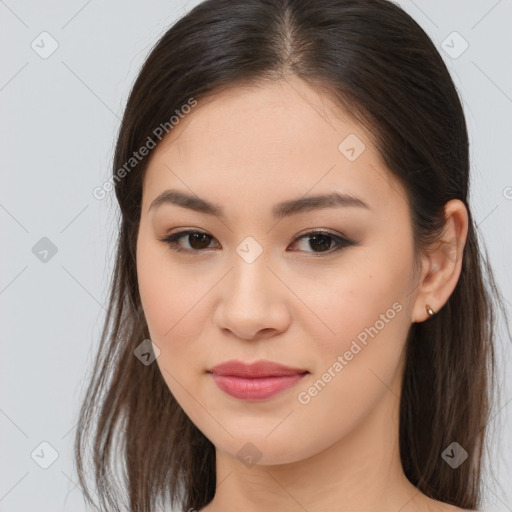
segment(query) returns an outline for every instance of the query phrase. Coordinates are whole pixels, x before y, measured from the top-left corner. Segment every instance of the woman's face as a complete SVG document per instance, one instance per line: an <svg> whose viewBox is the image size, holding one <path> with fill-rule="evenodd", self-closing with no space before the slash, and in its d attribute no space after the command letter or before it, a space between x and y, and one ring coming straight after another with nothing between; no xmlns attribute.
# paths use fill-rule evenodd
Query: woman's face
<svg viewBox="0 0 512 512"><path fill-rule="evenodd" d="M297 79L273 82L258 88L233 88L191 108L152 153L144 180L142 210L137 245L137 270L142 304L152 340L160 351L156 361L169 388L185 412L217 449L238 458L250 455L261 464L289 463L310 457L351 435L379 413L381 420L398 406L403 349L410 324L422 315L416 299L411 223L405 195L397 180L387 171L365 131L349 117L336 112L328 99ZM262 381L215 377L209 370L230 359L248 363L265 360L308 372L300 376L280 378L290 386L270 395L262 393L275 385L276 377ZM219 209L213 214L163 200L151 207L155 199L169 189L191 197L189 206L211 203ZM349 195L357 201L320 201L321 209L313 198L330 194ZM200 233L176 238L173 246L163 239L189 229ZM222 389L221 381L230 383L241 393L238 397Z"/></svg>

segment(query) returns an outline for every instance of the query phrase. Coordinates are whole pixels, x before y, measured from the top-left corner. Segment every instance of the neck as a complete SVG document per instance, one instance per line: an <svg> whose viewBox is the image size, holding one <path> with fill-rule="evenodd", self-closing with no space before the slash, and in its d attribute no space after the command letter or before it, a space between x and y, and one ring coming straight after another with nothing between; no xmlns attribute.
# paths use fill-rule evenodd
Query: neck
<svg viewBox="0 0 512 512"><path fill-rule="evenodd" d="M215 497L207 508L208 512L223 512L243 510L247 512L278 510L285 512L353 511L365 512L376 511L382 512L393 511L409 512L427 509L426 504L431 501L409 482L403 472L399 454L399 376L392 387L386 390L379 404L364 418L355 418L349 433L340 432L337 440L327 448L306 459L285 464L248 466L230 454L217 450L216 455L217 487ZM336 421L336 415L343 415L342 403L338 411L333 411L332 418L325 421Z"/></svg>

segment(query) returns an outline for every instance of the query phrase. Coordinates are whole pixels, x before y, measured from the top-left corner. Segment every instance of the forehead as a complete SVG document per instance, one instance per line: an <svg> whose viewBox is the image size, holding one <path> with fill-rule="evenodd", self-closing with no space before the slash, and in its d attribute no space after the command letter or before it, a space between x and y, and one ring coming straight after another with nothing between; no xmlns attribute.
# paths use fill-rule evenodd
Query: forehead
<svg viewBox="0 0 512 512"><path fill-rule="evenodd" d="M257 197L262 203L277 202L285 197L327 192L334 190L365 197L370 203L384 206L392 199L403 200L403 194L397 181L383 165L380 155L370 140L367 131L345 113L326 95L319 93L302 81L287 79L256 86L233 87L207 98L203 98L183 116L153 152L145 175L143 201L146 205L165 188L181 188L202 196L215 197L216 202L227 204L235 198L253 204Z"/></svg>

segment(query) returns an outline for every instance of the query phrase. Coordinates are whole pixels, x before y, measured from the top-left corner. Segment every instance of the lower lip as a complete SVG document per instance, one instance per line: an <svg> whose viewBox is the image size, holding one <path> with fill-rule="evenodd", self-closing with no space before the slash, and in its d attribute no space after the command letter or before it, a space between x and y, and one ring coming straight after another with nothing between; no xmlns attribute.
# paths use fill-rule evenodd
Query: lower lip
<svg viewBox="0 0 512 512"><path fill-rule="evenodd" d="M307 374L297 374L286 376L267 377L255 378L247 378L231 376L223 376L212 373L212 377L219 388L226 393L236 398L247 400L262 400L273 396L293 386L301 380Z"/></svg>

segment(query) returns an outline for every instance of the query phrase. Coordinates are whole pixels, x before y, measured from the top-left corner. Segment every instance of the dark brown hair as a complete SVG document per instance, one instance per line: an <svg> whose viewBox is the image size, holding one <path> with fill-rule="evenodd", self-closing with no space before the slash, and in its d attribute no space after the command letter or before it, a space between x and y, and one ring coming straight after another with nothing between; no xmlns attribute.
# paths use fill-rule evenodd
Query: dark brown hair
<svg viewBox="0 0 512 512"><path fill-rule="evenodd" d="M112 174L121 217L108 309L93 372L81 407L75 441L75 453L80 485L89 504L96 506L87 482L85 455L92 453L95 485L100 510L119 511L123 497L130 512L150 512L165 503L199 510L211 501L216 490L215 448L186 415L167 387L157 364L142 365L133 352L149 334L141 306L136 271L136 243L141 210L143 179L149 156L121 176L119 172L139 148L155 137L155 129L193 98L198 101L235 85L263 83L294 75L329 95L340 107L367 128L386 165L405 187L410 205L416 255L423 254L440 235L444 225L443 207L450 199L460 199L468 208L469 226L459 281L445 306L430 320L410 325L400 408L400 456L406 476L426 496L464 508L477 508L480 498L481 462L495 378L494 344L497 305L504 307L487 258L480 252L476 228L468 204L469 167L468 138L462 105L445 63L426 33L402 8L386 0L205 0L176 22L159 40L147 58L131 90L118 135ZM455 440L469 453L469 459L454 471L441 457L442 451Z"/></svg>

